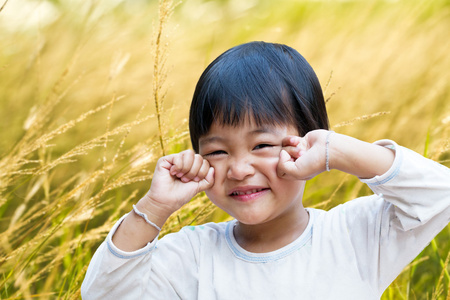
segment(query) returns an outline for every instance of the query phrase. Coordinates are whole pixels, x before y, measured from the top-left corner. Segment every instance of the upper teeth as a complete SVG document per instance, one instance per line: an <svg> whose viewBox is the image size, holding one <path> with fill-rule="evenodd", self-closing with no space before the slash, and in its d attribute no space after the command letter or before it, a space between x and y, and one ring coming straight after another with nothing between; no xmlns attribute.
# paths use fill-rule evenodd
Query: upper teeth
<svg viewBox="0 0 450 300"><path fill-rule="evenodd" d="M262 189L251 189L253 190L243 191L234 191L232 194L233 196L238 195L247 195L258 192L264 190Z"/></svg>

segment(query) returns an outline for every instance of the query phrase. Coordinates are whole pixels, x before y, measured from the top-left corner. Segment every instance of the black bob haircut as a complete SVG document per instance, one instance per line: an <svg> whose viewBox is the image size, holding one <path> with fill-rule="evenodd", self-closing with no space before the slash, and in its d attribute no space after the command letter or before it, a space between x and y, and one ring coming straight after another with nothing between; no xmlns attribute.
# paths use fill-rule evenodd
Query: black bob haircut
<svg viewBox="0 0 450 300"><path fill-rule="evenodd" d="M292 125L297 128L300 136L304 136L307 132L317 129L328 129L329 125L323 94L319 81L314 71L307 61L295 50L285 45L261 42L250 42L229 49L214 60L205 70L197 83L190 109L189 127L192 145L195 152L199 153L199 139L208 133L214 121L221 125L239 126L244 121L253 121L257 126L266 125Z"/></svg>

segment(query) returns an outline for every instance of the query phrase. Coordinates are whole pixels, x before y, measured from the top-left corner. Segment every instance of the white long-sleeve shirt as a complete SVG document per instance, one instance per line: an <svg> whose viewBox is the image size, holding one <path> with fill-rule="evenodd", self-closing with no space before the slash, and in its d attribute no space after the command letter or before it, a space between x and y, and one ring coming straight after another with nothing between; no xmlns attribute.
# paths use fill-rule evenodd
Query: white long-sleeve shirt
<svg viewBox="0 0 450 300"><path fill-rule="evenodd" d="M270 253L251 253L239 246L232 233L236 220L223 223L213 223L192 227L185 227L180 232L168 235L160 240L156 239L140 250L128 253L119 249L112 243L112 236L125 216L118 221L96 252L89 266L81 291L83 299L234 299L379 299L383 292L402 270L450 221L450 169L397 145L391 141L384 140L377 143L393 148L396 154L392 167L383 175L364 180L375 194L353 200L327 211L308 208L310 220L303 234L289 245Z"/></svg>

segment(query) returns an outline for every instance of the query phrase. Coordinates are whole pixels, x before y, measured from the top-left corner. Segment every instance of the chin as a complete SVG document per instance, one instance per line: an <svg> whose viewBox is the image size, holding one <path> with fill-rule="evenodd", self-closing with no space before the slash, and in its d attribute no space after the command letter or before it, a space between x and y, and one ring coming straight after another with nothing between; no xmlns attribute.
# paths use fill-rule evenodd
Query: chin
<svg viewBox="0 0 450 300"><path fill-rule="evenodd" d="M260 215L256 216L252 216L246 215L244 216L235 216L234 218L240 222L241 224L248 225L257 225L262 224L268 221L268 220L261 218L261 216Z"/></svg>

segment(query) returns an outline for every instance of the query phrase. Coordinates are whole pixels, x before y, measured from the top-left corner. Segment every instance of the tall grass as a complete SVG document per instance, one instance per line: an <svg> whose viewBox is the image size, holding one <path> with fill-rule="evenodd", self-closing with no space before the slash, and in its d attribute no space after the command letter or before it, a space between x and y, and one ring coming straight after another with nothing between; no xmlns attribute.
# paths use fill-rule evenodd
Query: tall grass
<svg viewBox="0 0 450 300"><path fill-rule="evenodd" d="M27 2L30 16L15 7L18 1L2 2L0 13L0 133L0 299L32 299L79 298L79 289L91 257L115 221L131 207L148 189L156 159L164 153L178 152L189 147L187 124L188 107L195 83L207 63L233 45L251 40L265 40L289 44L297 49L311 62L323 84L332 125L334 130L369 141L388 137L450 167L450 64L448 30L450 26L450 5L445 1L379 1L361 2L305 1L211 1L189 0L174 8L172 1L76 2L51 1ZM450 299L449 269L450 231L448 226L397 279L383 295L383 299ZM332 172L310 180L304 200L305 205L327 209L356 197L370 193L367 187L349 175ZM200 195L171 217L163 229L163 234L179 230L184 225L226 220L228 216L211 205L204 195ZM33 16L38 16L36 23L31 23Z"/></svg>

